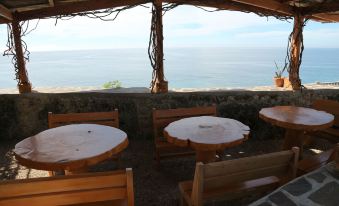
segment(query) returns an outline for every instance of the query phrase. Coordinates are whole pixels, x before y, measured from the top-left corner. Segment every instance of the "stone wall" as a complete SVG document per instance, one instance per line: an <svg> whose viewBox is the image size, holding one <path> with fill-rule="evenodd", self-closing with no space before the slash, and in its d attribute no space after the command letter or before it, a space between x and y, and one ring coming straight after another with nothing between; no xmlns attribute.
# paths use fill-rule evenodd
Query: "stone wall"
<svg viewBox="0 0 339 206"><path fill-rule="evenodd" d="M319 98L331 99L339 101L339 90L306 90L302 92L286 92L266 91L262 92L248 91L204 92L188 93L150 94L129 94L93 93L43 94L39 93L16 95L0 95L0 139L22 139L47 129L47 113L50 111L56 113L85 112L111 111L114 107L119 109L120 117L120 128L128 133L130 138L152 138L152 120L151 116L152 108L163 108L161 109L171 108L205 106L216 104L218 109L218 115L224 117L234 118L251 127L251 138L267 138L271 137L275 134L281 133L281 129L277 128L273 128L268 124L258 119L258 113L261 108L277 105L287 105L310 106L312 101Z"/></svg>

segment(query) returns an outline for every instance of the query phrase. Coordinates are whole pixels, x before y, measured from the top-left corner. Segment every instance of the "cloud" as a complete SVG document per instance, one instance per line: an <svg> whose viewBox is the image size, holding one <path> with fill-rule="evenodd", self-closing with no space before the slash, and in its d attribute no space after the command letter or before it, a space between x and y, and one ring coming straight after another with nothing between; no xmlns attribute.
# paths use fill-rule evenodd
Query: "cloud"
<svg viewBox="0 0 339 206"><path fill-rule="evenodd" d="M165 46L171 47L186 46L245 46L249 45L256 46L285 46L289 34L292 28L291 24L271 18L260 17L254 14L250 14L232 11L227 11L207 12L192 6L180 6L164 14L164 28ZM125 11L123 11L114 22L107 22L96 19L91 19L84 17L77 17L67 21L59 20L56 27L54 19L40 21L37 29L27 36L25 40L28 44L30 50L63 50L86 49L95 49L147 47L150 29L151 13L150 8L138 7ZM339 46L336 40L339 35L339 25L314 23L310 22L305 29L305 40L307 44L316 47ZM0 49L3 49L7 39L6 29L6 25L0 25ZM31 24L32 26L37 22L32 20Z"/></svg>

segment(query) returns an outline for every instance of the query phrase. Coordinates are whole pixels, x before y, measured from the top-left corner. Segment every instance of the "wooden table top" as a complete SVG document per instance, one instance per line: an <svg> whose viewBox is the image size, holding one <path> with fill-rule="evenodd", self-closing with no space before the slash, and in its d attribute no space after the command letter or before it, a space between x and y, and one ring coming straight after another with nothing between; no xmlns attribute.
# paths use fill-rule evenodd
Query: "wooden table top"
<svg viewBox="0 0 339 206"><path fill-rule="evenodd" d="M109 158L114 154L119 153L128 146L128 139L126 133L116 128L112 127L93 124L74 124L46 130L34 136L25 139L17 144L16 145L14 151L16 158L19 162L21 164L30 168L46 170L67 170L85 167L96 164L99 162Z"/></svg>
<svg viewBox="0 0 339 206"><path fill-rule="evenodd" d="M248 138L250 128L242 123L236 120L232 119L208 116L202 116L200 117L196 117L186 118L173 122L167 126L164 130L164 135L170 143L180 146L190 146L196 150L207 151L213 151L230 147L240 144Z"/></svg>
<svg viewBox="0 0 339 206"><path fill-rule="evenodd" d="M259 113L260 118L277 126L289 129L308 131L315 131L325 129L333 125L334 119L333 115L325 112L316 110L309 108L300 107L292 106L275 106L277 107L265 108L261 109Z"/></svg>

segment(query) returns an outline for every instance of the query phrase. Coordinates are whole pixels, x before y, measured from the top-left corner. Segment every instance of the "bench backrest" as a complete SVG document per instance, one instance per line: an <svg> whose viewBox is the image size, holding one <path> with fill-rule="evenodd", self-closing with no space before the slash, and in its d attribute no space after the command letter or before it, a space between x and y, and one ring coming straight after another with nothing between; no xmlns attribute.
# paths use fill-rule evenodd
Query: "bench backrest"
<svg viewBox="0 0 339 206"><path fill-rule="evenodd" d="M81 113L76 113L58 114L54 114L51 112L48 113L48 122L49 128L53 128L66 125L73 124L87 123L88 124L97 124L119 128L119 116L118 111L116 108L114 111L106 112Z"/></svg>
<svg viewBox="0 0 339 206"><path fill-rule="evenodd" d="M319 99L314 101L312 106L314 109L324 111L333 114L335 117L334 122L334 126L335 126L339 127L339 102L331 100L327 100Z"/></svg>
<svg viewBox="0 0 339 206"><path fill-rule="evenodd" d="M47 206L68 205L101 202L113 202L109 205L117 205L124 204L130 206L134 206L133 176L132 169L128 168L128 169L119 171L87 174L65 176L61 176L16 180L4 181L0 183L0 206L23 206L27 205L38 206Z"/></svg>
<svg viewBox="0 0 339 206"><path fill-rule="evenodd" d="M153 124L154 136L155 140L159 139L163 134L163 130L166 126L172 122L185 118L199 116L216 116L216 107L214 104L213 106L205 107L183 108L174 109L158 110L154 108L153 109Z"/></svg>
<svg viewBox="0 0 339 206"><path fill-rule="evenodd" d="M204 164L200 162L196 164L195 174L193 182L192 194L191 198L192 198L193 205L202 205L203 198L203 193L211 193L208 191L214 191L216 194L218 190L231 192L225 189L229 185L233 185L243 183L247 181L274 176L280 178L284 181L290 180L296 177L297 167L299 155L299 148L294 148L291 150L285 151L237 159L212 163ZM255 187L255 184L250 187Z"/></svg>

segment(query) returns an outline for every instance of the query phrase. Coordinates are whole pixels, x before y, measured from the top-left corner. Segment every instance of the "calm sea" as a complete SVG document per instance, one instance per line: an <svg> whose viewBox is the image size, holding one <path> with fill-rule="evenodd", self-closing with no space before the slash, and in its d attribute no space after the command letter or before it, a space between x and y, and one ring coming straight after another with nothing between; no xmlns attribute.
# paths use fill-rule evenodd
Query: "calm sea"
<svg viewBox="0 0 339 206"><path fill-rule="evenodd" d="M282 48L175 48L165 49L165 72L170 88L195 88L218 87L245 87L267 85L271 85L275 69L274 61L283 66L286 50ZM124 87L148 87L151 80L151 76L152 70L148 58L147 49L113 49L111 50L100 50L53 52L32 52L30 61L27 66L30 79L34 86L100 86L106 82L114 80L119 80ZM313 83L317 81L326 82L330 82L339 81L339 49L323 49L307 48L304 53L304 57L301 72L301 76L303 83ZM10 88L16 86L13 68L8 57L0 57L0 88Z"/></svg>

